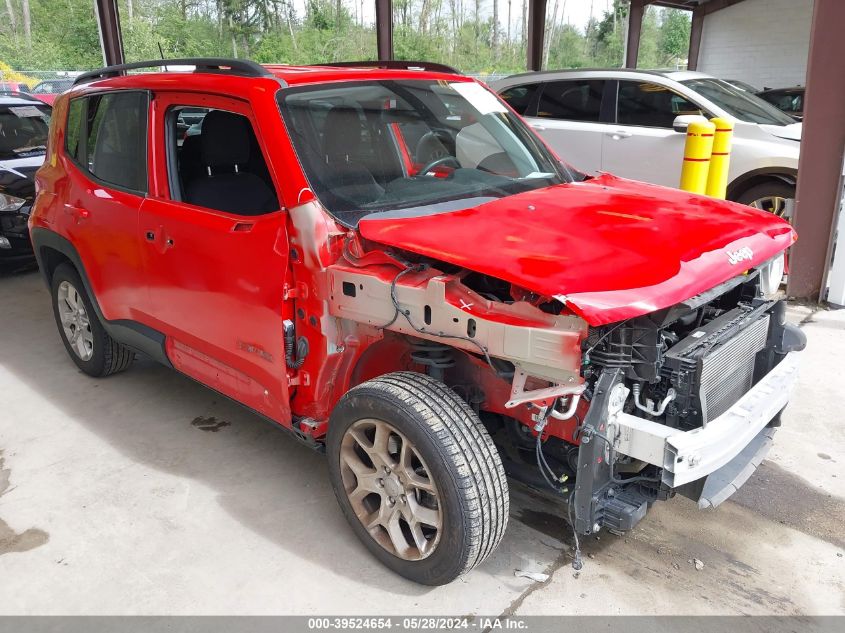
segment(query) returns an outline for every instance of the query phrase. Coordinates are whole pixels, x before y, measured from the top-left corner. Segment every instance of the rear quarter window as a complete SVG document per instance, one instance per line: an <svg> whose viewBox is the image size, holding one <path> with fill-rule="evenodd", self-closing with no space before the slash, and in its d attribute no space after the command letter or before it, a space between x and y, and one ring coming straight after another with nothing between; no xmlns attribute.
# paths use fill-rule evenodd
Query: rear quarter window
<svg viewBox="0 0 845 633"><path fill-rule="evenodd" d="M76 161L80 161L79 150L80 140L82 132L83 114L83 109L84 103L82 99L74 99L69 103L65 139L65 149L68 156Z"/></svg>
<svg viewBox="0 0 845 633"><path fill-rule="evenodd" d="M537 91L538 84L531 84L529 85L518 86L507 89L500 94L501 98L516 112L524 117Z"/></svg>

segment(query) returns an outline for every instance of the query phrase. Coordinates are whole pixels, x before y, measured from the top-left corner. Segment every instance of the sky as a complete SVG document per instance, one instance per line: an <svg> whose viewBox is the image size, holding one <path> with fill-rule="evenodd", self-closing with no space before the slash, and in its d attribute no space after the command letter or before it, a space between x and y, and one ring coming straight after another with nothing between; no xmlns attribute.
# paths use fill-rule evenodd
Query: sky
<svg viewBox="0 0 845 633"><path fill-rule="evenodd" d="M559 0L559 16L562 10L562 21L567 22L577 27L582 28L586 25L591 15L599 19L612 5L612 0ZM348 7L352 7L356 4L363 7L365 23L373 23L375 0L348 0L344 0L344 4ZM507 27L507 0L499 0L500 23L504 31ZM512 15L515 29L519 28L521 17L515 6L522 6L522 0L512 0L513 4ZM493 0L482 0L482 14L488 16L492 14ZM294 0L294 5L301 16L304 10L306 0ZM555 0L547 0L547 11L551 12ZM464 0L466 12L470 10L472 0Z"/></svg>

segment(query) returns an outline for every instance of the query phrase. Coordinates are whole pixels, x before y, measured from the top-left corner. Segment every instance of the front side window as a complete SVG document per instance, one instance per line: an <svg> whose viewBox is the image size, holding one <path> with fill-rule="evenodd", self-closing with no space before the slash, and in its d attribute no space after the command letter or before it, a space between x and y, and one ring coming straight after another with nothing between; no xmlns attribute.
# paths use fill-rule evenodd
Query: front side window
<svg viewBox="0 0 845 633"><path fill-rule="evenodd" d="M86 167L91 174L106 183L137 192L145 192L147 188L147 110L148 98L146 93L133 91L108 93L87 98L87 112Z"/></svg>
<svg viewBox="0 0 845 633"><path fill-rule="evenodd" d="M704 111L699 107L667 87L652 83L628 81L620 81L618 91L617 114L617 123L625 125L667 128L671 128L676 117L682 115L705 115Z"/></svg>
<svg viewBox="0 0 845 633"><path fill-rule="evenodd" d="M599 122L602 98L605 80L567 80L547 83L544 87L540 99L537 117L586 122Z"/></svg>
<svg viewBox="0 0 845 633"><path fill-rule="evenodd" d="M796 123L793 119L770 104L754 95L739 89L722 80L711 78L701 78L682 81L681 83L711 101L731 115L742 121L746 122L784 126Z"/></svg>
<svg viewBox="0 0 845 633"><path fill-rule="evenodd" d="M28 105L16 105L0 106L0 160L9 160L45 154L51 111L50 106Z"/></svg>
<svg viewBox="0 0 845 633"><path fill-rule="evenodd" d="M280 108L290 136L314 193L333 216L346 226L355 226L362 217L375 213L396 212L406 215L444 212L473 207L492 200L572 180L572 176L524 124L496 96L476 82L443 82L424 80L384 80L288 89L279 92Z"/></svg>
<svg viewBox="0 0 845 633"><path fill-rule="evenodd" d="M273 212L280 208L267 165L248 116L220 109L175 105L170 108L165 119L170 129L167 135L170 172L171 198L205 208L236 214L252 216Z"/></svg>

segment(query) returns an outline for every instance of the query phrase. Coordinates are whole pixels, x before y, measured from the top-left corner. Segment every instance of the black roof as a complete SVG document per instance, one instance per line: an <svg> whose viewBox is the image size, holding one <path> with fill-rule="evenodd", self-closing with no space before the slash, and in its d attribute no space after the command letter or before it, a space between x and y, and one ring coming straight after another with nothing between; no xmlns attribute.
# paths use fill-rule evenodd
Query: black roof
<svg viewBox="0 0 845 633"><path fill-rule="evenodd" d="M35 97L26 93L15 91L8 91L4 90L0 92L0 105L9 106L33 104L49 106Z"/></svg>

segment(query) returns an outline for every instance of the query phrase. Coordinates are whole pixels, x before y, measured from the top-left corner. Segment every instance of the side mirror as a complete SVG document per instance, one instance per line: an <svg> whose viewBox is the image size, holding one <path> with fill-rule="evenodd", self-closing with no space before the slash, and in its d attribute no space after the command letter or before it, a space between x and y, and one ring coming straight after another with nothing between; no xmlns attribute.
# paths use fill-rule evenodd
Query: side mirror
<svg viewBox="0 0 845 633"><path fill-rule="evenodd" d="M690 123L695 122L705 122L707 121L706 117L699 115L679 115L674 119L672 127L675 132L682 133L686 133Z"/></svg>

